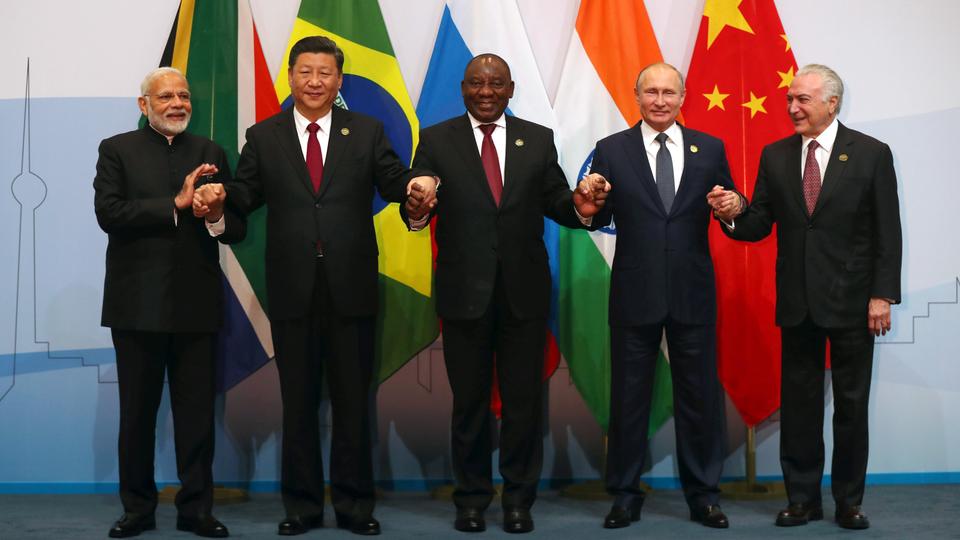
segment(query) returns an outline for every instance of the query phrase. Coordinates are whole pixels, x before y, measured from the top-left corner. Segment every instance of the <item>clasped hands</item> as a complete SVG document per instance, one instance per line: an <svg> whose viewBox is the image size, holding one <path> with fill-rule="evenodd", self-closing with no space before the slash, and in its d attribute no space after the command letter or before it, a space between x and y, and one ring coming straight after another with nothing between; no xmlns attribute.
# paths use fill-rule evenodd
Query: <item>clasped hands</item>
<svg viewBox="0 0 960 540"><path fill-rule="evenodd" d="M221 183L207 183L195 188L196 181L202 177L215 175L219 169L213 164L205 163L200 165L189 174L185 178L182 188L175 198L176 209L183 210L191 206L194 217L203 218L212 223L219 221L223 215L223 209L226 196L226 191Z"/></svg>
<svg viewBox="0 0 960 540"><path fill-rule="evenodd" d="M582 178L573 193L573 201L577 211L583 218L590 218L597 214L604 205L607 197L611 189L611 184L601 175L597 173L590 173Z"/></svg>
<svg viewBox="0 0 960 540"><path fill-rule="evenodd" d="M407 186L407 199L405 203L405 208L408 218L413 221L418 221L431 212L437 203L437 188L439 184L439 179L431 176L420 176L412 178Z"/></svg>
<svg viewBox="0 0 960 540"><path fill-rule="evenodd" d="M726 190L721 186L715 185L707 195L707 201L713 210L716 217L725 222L729 223L743 212L743 199L737 192L730 190Z"/></svg>

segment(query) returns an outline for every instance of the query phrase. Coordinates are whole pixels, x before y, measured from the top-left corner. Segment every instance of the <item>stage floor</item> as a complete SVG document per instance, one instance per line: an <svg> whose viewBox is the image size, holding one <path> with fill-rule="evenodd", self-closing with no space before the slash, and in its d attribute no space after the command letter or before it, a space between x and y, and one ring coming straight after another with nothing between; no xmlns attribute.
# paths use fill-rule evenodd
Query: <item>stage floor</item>
<svg viewBox="0 0 960 540"><path fill-rule="evenodd" d="M533 509L536 529L529 537L558 539L633 538L731 538L853 538L852 533L839 528L832 522L833 504L828 502L824 509L828 519L802 527L782 529L773 526L774 516L785 501L722 501L722 506L732 522L729 531L710 530L690 521L681 493L675 490L657 490L648 497L641 520L625 530L605 530L600 525L609 505L605 502L572 500L552 491L543 492ZM119 498L114 495L0 495L0 540L105 538L110 525L121 513ZM960 525L954 522L960 513L960 485L868 486L864 506L873 526L858 537L908 540L960 538ZM426 493L406 492L387 492L378 504L375 516L380 520L385 538L465 538L452 529L454 510L451 502L433 500ZM276 523L283 515L279 494L254 494L249 502L225 505L215 508L214 514L229 527L233 538L276 538ZM147 540L194 538L191 534L175 531L175 508L170 504L161 504L157 513L158 529L139 536ZM328 509L326 528L312 531L301 538L349 538L355 536L334 527L332 509ZM500 529L501 515L500 509L493 505L487 513L488 529L483 538L509 536ZM824 490L824 500L831 501L829 490Z"/></svg>

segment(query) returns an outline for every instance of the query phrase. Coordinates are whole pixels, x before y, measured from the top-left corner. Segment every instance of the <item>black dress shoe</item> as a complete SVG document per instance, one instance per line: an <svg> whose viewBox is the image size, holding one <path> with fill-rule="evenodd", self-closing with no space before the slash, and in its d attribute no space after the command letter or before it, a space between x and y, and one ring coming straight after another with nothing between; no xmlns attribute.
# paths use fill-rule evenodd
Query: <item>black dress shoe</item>
<svg viewBox="0 0 960 540"><path fill-rule="evenodd" d="M370 514L362 514L354 516L336 513L336 523L339 528L346 529L355 534L362 535L379 535L381 532L380 523Z"/></svg>
<svg viewBox="0 0 960 540"><path fill-rule="evenodd" d="M691 509L690 520L698 522L706 527L717 528L729 528L729 521L726 515L724 514L719 505L708 505L703 507Z"/></svg>
<svg viewBox="0 0 960 540"><path fill-rule="evenodd" d="M790 503L786 509L778 513L776 520L776 526L784 527L805 525L810 521L823 520L823 515L822 506L800 503Z"/></svg>
<svg viewBox="0 0 960 540"><path fill-rule="evenodd" d="M866 529L870 526L868 518L862 511L860 506L849 506L851 507L838 508L835 514L835 520L840 527L848 529Z"/></svg>
<svg viewBox="0 0 960 540"><path fill-rule="evenodd" d="M504 508L503 527L504 531L510 533L527 533L534 530L534 523L529 509L511 507L513 508Z"/></svg>
<svg viewBox="0 0 960 540"><path fill-rule="evenodd" d="M476 508L458 508L456 519L454 523L454 528L459 531L464 532L484 532L486 528L483 510Z"/></svg>
<svg viewBox="0 0 960 540"><path fill-rule="evenodd" d="M318 528L323 526L323 514L316 516L306 516L294 515L288 516L278 524L278 535L288 536L299 535L303 534L314 528Z"/></svg>
<svg viewBox="0 0 960 540"><path fill-rule="evenodd" d="M642 503L639 504L635 503L627 507L614 504L604 520L603 527L610 529L627 527L633 522L639 521L641 516Z"/></svg>
<svg viewBox="0 0 960 540"><path fill-rule="evenodd" d="M108 536L112 538L126 538L139 535L143 531L153 530L157 527L154 514L143 515L131 514L124 514L113 526L108 532Z"/></svg>
<svg viewBox="0 0 960 540"><path fill-rule="evenodd" d="M196 517L178 516L176 524L176 528L181 531L192 532L198 536L212 538L225 538L229 536L229 531L225 526L211 515L202 515Z"/></svg>

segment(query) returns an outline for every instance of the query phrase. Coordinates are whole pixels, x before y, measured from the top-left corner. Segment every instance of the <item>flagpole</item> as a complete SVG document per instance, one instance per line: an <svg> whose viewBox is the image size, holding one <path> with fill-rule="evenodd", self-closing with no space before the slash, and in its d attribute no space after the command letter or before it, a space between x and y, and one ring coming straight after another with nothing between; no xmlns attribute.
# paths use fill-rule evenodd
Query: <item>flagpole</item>
<svg viewBox="0 0 960 540"><path fill-rule="evenodd" d="M725 497L736 500L760 500L785 498L786 493L783 481L773 482L758 482L756 472L756 449L755 426L748 426L746 431L745 452L745 480L725 482L721 483L721 492Z"/></svg>

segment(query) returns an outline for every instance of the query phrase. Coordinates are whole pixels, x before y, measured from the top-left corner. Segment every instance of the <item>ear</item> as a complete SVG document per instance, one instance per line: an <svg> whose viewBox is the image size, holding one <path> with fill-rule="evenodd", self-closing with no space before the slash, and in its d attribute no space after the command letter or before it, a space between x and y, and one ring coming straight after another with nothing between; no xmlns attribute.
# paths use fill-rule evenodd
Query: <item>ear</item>
<svg viewBox="0 0 960 540"><path fill-rule="evenodd" d="M142 114L146 117L148 113L146 97L142 96L138 96L138 106Z"/></svg>
<svg viewBox="0 0 960 540"><path fill-rule="evenodd" d="M835 115L837 111L837 107L839 100L837 96L832 96L828 102L829 111L831 115Z"/></svg>

